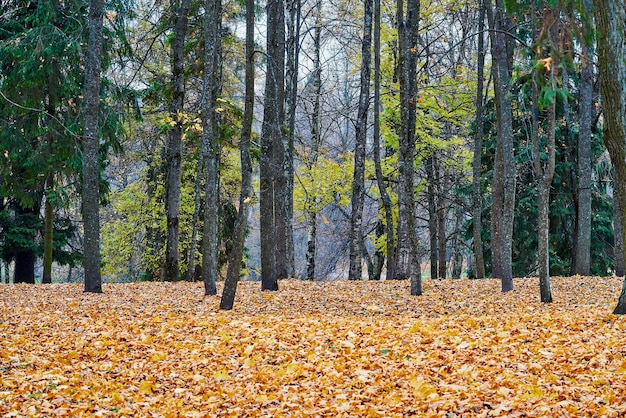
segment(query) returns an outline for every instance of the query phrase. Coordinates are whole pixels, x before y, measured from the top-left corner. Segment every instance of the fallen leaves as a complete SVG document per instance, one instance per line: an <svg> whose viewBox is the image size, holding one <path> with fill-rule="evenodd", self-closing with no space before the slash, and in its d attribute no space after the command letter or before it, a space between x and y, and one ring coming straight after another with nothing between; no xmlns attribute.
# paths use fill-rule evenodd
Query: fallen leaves
<svg viewBox="0 0 626 418"><path fill-rule="evenodd" d="M219 311L217 297L202 298L201 284L175 283L146 283L106 285L104 295L84 294L80 285L67 284L46 286L0 285L0 416L146 416L362 416L371 417L430 416L461 417L524 416L620 416L626 414L626 350L623 343L626 320L610 314L620 289L620 278L553 278L554 305L539 303L537 279L516 279L514 293L501 294L497 280L425 281L423 297L409 297L408 282L324 282L281 281L279 293L260 293L259 283L241 282L234 311Z"/></svg>

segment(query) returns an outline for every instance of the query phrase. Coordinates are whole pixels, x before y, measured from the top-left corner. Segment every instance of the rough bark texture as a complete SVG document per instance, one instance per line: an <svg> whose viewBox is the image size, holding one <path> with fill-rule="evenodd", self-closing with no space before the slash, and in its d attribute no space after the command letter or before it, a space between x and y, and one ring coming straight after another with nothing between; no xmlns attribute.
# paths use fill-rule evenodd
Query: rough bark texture
<svg viewBox="0 0 626 418"><path fill-rule="evenodd" d="M230 257L223 291L220 303L220 309L229 310L233 307L242 264L250 199L252 194L252 165L250 153L250 147L254 108L254 38L255 0L246 0L246 38L245 51L246 55L245 74L245 103L240 142L239 146L241 159L242 181L238 212L233 235L233 245Z"/></svg>
<svg viewBox="0 0 626 418"><path fill-rule="evenodd" d="M624 36L626 29L626 0L594 0L594 8L597 32L599 73L601 88L601 97L605 116L604 123L604 142L610 155L615 174L615 186L620 207L620 220L622 226L626 225L626 164L626 60L626 41ZM626 278L617 305L613 311L617 314L626 314ZM622 240L626 243L626 229L622 227Z"/></svg>
<svg viewBox="0 0 626 418"><path fill-rule="evenodd" d="M427 191L428 209L429 217L428 221L429 239L430 278L434 279L438 277L438 240L437 227L436 204L436 181L434 171L434 157L432 154L426 161L426 171L428 182Z"/></svg>
<svg viewBox="0 0 626 418"><path fill-rule="evenodd" d="M277 219L282 213L278 201L283 194L280 189L284 184L284 168L285 156L282 134L284 87L284 54L285 48L284 17L283 0L268 0L266 5L267 25L267 67L266 72L264 109L261 139L260 179L260 197L261 263L261 284L262 290L278 290L277 258L284 255L284 230Z"/></svg>
<svg viewBox="0 0 626 418"><path fill-rule="evenodd" d="M626 272L625 259L623 249L624 248L622 236L622 226L620 218L620 200L617 194L620 190L616 188L614 192L613 201L613 218L614 240L613 250L614 254L615 270L615 275L619 277L624 277Z"/></svg>
<svg viewBox="0 0 626 418"><path fill-rule="evenodd" d="M83 175L82 194L82 212L84 232L84 239L83 243L84 255L85 292L102 293L102 284L100 266L100 227L99 204L99 186L100 174L98 157L99 153L99 95L101 79L101 55L103 40L103 26L104 0L91 0L90 4L88 21L89 27L89 36L86 53L85 66L84 117Z"/></svg>
<svg viewBox="0 0 626 418"><path fill-rule="evenodd" d="M45 197L44 214L44 243L43 268L42 283L47 284L52 282L53 245L54 229L54 209L50 200L50 196L52 192L53 182L52 175L49 176L46 182L46 188L47 192Z"/></svg>
<svg viewBox="0 0 626 418"><path fill-rule="evenodd" d="M399 197L397 247L395 276L399 279L411 279L411 294L417 296L422 294L421 277L417 253L417 239L415 227L414 182L415 132L417 95L417 49L420 2L415 0L407 0L406 7L406 18L404 11L404 0L397 0L398 37L399 57L398 67L400 76L400 104L402 125L399 143Z"/></svg>
<svg viewBox="0 0 626 418"><path fill-rule="evenodd" d="M375 172L377 184L381 198L381 202L383 209L385 222L384 227L384 232L386 236L386 258L387 262L386 275L386 279L393 279L395 274L395 233L391 200L387 190L382 170L381 161L380 122L380 109L381 103L380 99L381 81L381 13L380 0L374 0L374 84L373 121L374 125L373 130L373 144Z"/></svg>
<svg viewBox="0 0 626 418"><path fill-rule="evenodd" d="M577 150L577 220L575 241L574 268L573 273L585 276L590 275L591 251L591 241L592 195L591 191L592 175L591 130L594 110L593 103L593 84L594 80L593 59L590 49L583 41L581 47L581 68L579 90L579 128Z"/></svg>
<svg viewBox="0 0 626 418"><path fill-rule="evenodd" d="M217 294L216 282L218 265L219 213L219 157L220 153L219 144L218 115L216 111L217 100L220 94L221 82L221 0L205 0L204 32L205 42L204 73L203 88L204 92L203 113L202 111L203 123L202 152L205 165L205 196L203 242L202 249L203 258L202 267L202 277L205 287L205 295L213 295Z"/></svg>
<svg viewBox="0 0 626 418"><path fill-rule="evenodd" d="M510 20L507 16L504 7L503 0L495 0L495 5L490 4L487 10L490 24L491 50L493 61L494 91L495 95L497 126L497 141L492 188L491 229L491 241L493 276L501 279L502 291L507 292L513 290L512 255L513 228L515 201L515 171L511 101L511 70L512 54L511 41L506 34L510 26Z"/></svg>
<svg viewBox="0 0 626 418"><path fill-rule="evenodd" d="M373 16L373 0L364 0L364 32L362 42L362 52L360 82L360 90L357 119L355 129L354 175L352 184L350 245L349 260L349 280L358 280L362 279L362 264L361 260L363 243L362 218L365 192L364 178L367 125L367 120L370 101L370 72Z"/></svg>
<svg viewBox="0 0 626 418"><path fill-rule="evenodd" d="M483 143L483 109L484 73L485 51L483 29L484 31L485 9L485 0L479 0L479 6L478 29L479 34L478 39L477 82L476 93L476 109L474 147L474 153L472 166L473 176L473 204L472 208L473 226L473 249L475 262L476 278L482 278L486 277L483 249L482 232L482 203L481 180L481 162Z"/></svg>
<svg viewBox="0 0 626 418"><path fill-rule="evenodd" d="M165 172L166 176L166 205L167 228L165 262L163 270L163 279L167 281L174 281L179 279L179 227L182 163L182 138L183 132L182 119L185 89L184 64L184 49L190 0L172 0L171 6L174 29L174 39L171 50L172 56L172 73L171 77L172 89L172 97L170 105L170 117L176 122L169 132L166 150Z"/></svg>
<svg viewBox="0 0 626 418"><path fill-rule="evenodd" d="M194 188L195 197L194 200L194 211L192 217L192 235L188 258L188 263L186 275L186 281L190 282L194 281L197 244L198 224L200 214L202 193L202 183L204 167L204 159L202 151L199 154L198 158L195 183Z"/></svg>

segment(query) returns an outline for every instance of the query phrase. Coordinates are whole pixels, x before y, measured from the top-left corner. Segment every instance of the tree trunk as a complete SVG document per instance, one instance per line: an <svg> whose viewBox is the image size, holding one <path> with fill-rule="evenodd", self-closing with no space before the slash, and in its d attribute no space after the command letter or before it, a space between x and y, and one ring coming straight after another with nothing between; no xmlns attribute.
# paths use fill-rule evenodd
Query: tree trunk
<svg viewBox="0 0 626 418"><path fill-rule="evenodd" d="M428 182L427 190L428 208L429 217L428 219L429 241L430 276L432 280L438 278L438 240L437 227L436 204L436 183L434 171L434 155L432 155L426 159L426 171Z"/></svg>
<svg viewBox="0 0 626 418"><path fill-rule="evenodd" d="M556 97L554 97L548 108L548 123L547 142L545 146L548 156L547 160L544 164L540 160L540 152L535 155L537 171L536 174L539 178L538 196L539 200L538 209L538 260L540 287L540 294L542 303L551 303L552 301L549 266L550 259L549 228L549 214L550 192L555 169L555 148L556 126ZM550 72L550 81L552 90L556 90L556 82L554 73L558 68L558 64L556 54L552 53L553 63L554 66Z"/></svg>
<svg viewBox="0 0 626 418"><path fill-rule="evenodd" d="M46 188L44 208L44 243L43 268L42 283L47 284L52 283L52 273L53 251L54 227L54 208L50 200L53 190L53 177L50 173L46 181Z"/></svg>
<svg viewBox="0 0 626 418"><path fill-rule="evenodd" d="M367 124L367 120L370 101L370 72L372 36L373 6L372 0L364 0L364 32L362 42L362 56L360 80L360 93L359 97L355 139L354 172L351 202L352 209L351 216L350 251L349 256L349 280L358 280L362 279L362 264L361 259L363 243L362 218L365 192L365 183L364 179Z"/></svg>
<svg viewBox="0 0 626 418"><path fill-rule="evenodd" d="M245 69L245 104L240 143L239 145L241 158L242 181L238 213L233 234L233 246L230 257L220 305L220 309L229 310L233 307L242 264L249 207L252 191L252 163L250 153L250 147L254 109L254 42L255 0L246 0L246 29L245 52L246 56Z"/></svg>
<svg viewBox="0 0 626 418"><path fill-rule="evenodd" d="M445 279L447 275L447 239L446 234L447 200L445 195L448 187L448 181L446 172L439 158L434 159L437 165L436 170L439 181L439 192L437 198L437 207L436 211L437 223L437 238L438 248L437 252L438 256L438 273L437 277L441 279Z"/></svg>
<svg viewBox="0 0 626 418"><path fill-rule="evenodd" d="M285 244L284 229L280 229L280 222L276 219L282 215L279 199L285 195L279 188L284 185L285 156L282 134L284 87L284 61L285 41L283 0L268 0L266 5L267 25L267 68L266 72L264 110L261 138L260 180L260 207L261 217L260 221L261 237L261 284L262 290L278 291L278 280L277 259L282 252L284 257Z"/></svg>
<svg viewBox="0 0 626 418"><path fill-rule="evenodd" d="M99 162L99 96L101 80L101 55L103 40L103 26L104 0L90 0L90 5L88 18L89 34L85 62L84 121L84 129L82 201L82 212L84 231L84 239L83 243L84 255L85 292L96 293L102 293L100 262L100 231L99 198L100 169Z"/></svg>
<svg viewBox="0 0 626 418"><path fill-rule="evenodd" d="M398 39L399 59L398 65L400 77L400 108L402 124L399 145L399 157L398 162L399 182L398 237L396 257L396 279L411 279L411 295L418 296L422 294L421 277L417 252L417 239L415 227L414 182L415 133L417 96L417 54L418 28L420 9L420 2L416 0L407 0L406 6L406 19L404 12L404 0L397 0Z"/></svg>
<svg viewBox="0 0 626 418"><path fill-rule="evenodd" d="M507 34L510 27L510 20L507 16L504 7L503 0L495 0L495 7L490 4L487 10L490 25L491 49L493 61L494 88L496 108L497 130L497 141L492 188L491 229L491 240L493 275L501 279L502 291L507 292L513 290L512 257L512 246L515 200L515 171L511 101L511 66L513 49Z"/></svg>
<svg viewBox="0 0 626 418"><path fill-rule="evenodd" d="M184 57L184 50L190 0L172 0L171 5L174 30L174 39L171 50L172 56L172 73L171 77L172 89L172 97L170 107L170 116L175 123L169 132L166 151L165 171L166 175L165 200L167 223L167 233L165 259L165 264L163 270L163 276L165 281L175 281L179 279L179 227L182 162L182 147L184 99L185 92Z"/></svg>
<svg viewBox="0 0 626 418"><path fill-rule="evenodd" d="M474 153L472 166L473 174L473 204L472 208L473 226L473 249L475 262L476 278L482 278L486 277L483 249L482 234L482 203L481 180L481 162L483 143L483 105L485 48L483 35L485 15L485 0L479 0L478 34L478 48L477 73L475 130L474 147Z"/></svg>
<svg viewBox="0 0 626 418"><path fill-rule="evenodd" d="M381 15L380 0L374 0L374 88L373 117L374 121L373 134L373 145L375 173L385 220L384 227L384 232L386 236L386 257L387 263L386 278L390 279L394 278L395 266L395 235L391 200L386 187L382 170L381 161L380 126L380 114L381 102L380 98L381 82Z"/></svg>
<svg viewBox="0 0 626 418"><path fill-rule="evenodd" d="M204 153L200 150L198 158L195 183L194 188L195 197L194 200L194 211L192 217L192 234L190 247L188 257L188 263L186 275L186 281L190 282L194 281L195 271L195 258L197 246L198 223L199 221L202 197L202 183L204 167Z"/></svg>
<svg viewBox="0 0 626 418"><path fill-rule="evenodd" d="M294 152L295 126L298 91L299 58L300 46L300 32L301 0L287 0L287 39L286 78L286 106L287 112L288 134L286 148L286 165L287 171L286 175L287 183L285 211L287 226L287 233L285 242L286 246L285 253L286 257L285 262L286 277L295 277L295 260L293 236L293 196L294 164L293 166Z"/></svg>
<svg viewBox="0 0 626 418"><path fill-rule="evenodd" d="M621 212L620 207L620 200L617 194L620 190L615 187L613 199L613 219L614 241L613 249L614 253L615 275L619 277L624 277L626 272L624 253L623 249L624 247L622 236Z"/></svg>
<svg viewBox="0 0 626 418"><path fill-rule="evenodd" d="M591 132L594 109L593 104L593 90L594 76L592 52L583 40L581 44L581 66L579 96L579 128L577 152L577 220L575 242L574 249L575 269L573 273L585 276L590 274L592 199L591 187L592 181L592 169ZM591 13L591 5L587 5L589 13Z"/></svg>
<svg viewBox="0 0 626 418"><path fill-rule="evenodd" d="M597 32L599 73L601 88L601 95L605 117L604 122L604 141L610 155L615 174L615 185L620 208L620 221L622 226L626 225L626 192L626 60L626 46L624 42L624 34L626 30L626 0L594 0L594 7ZM626 278L617 305L614 310L614 314L626 314ZM622 228L622 242L626 242L626 228Z"/></svg>
<svg viewBox="0 0 626 418"><path fill-rule="evenodd" d="M205 0L204 32L205 44L203 89L205 98L202 115L203 119L203 126L202 149L205 166L205 196L203 242L202 247L203 260L202 265L202 276L205 287L205 295L213 295L217 294L216 282L217 278L218 260L219 218L219 153L220 155L217 103L221 88L221 0Z"/></svg>

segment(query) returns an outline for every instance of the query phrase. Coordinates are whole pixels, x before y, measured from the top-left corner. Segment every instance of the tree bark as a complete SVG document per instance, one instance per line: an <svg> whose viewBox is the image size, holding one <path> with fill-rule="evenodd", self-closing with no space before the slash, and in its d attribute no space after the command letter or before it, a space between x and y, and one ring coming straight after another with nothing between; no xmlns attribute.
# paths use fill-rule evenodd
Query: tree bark
<svg viewBox="0 0 626 418"><path fill-rule="evenodd" d="M194 188L195 197L194 200L194 211L192 217L192 234L190 247L188 257L188 263L186 275L186 281L190 282L194 281L195 271L195 258L197 246L198 223L199 221L202 197L202 183L204 168L204 153L200 150L198 158L195 183Z"/></svg>
<svg viewBox="0 0 626 418"><path fill-rule="evenodd" d="M577 220L575 242L574 265L575 269L573 273L585 276L590 275L591 250L592 192L591 194L592 174L591 130L594 110L593 103L593 85L594 81L593 58L590 48L583 39L581 43L581 66L579 92L579 127L577 153ZM591 14L591 5L586 1L586 8Z"/></svg>
<svg viewBox="0 0 626 418"><path fill-rule="evenodd" d="M384 227L384 232L386 236L386 258L387 262L386 277L388 280L394 278L395 272L395 235L391 199L388 193L382 170L381 161L380 124L380 112L381 102L380 98L381 82L381 13L380 0L374 0L374 88L373 117L374 121L373 134L373 144L375 173L385 220Z"/></svg>
<svg viewBox="0 0 626 418"><path fill-rule="evenodd" d="M373 6L372 0L364 0L364 32L362 42L362 51L360 82L360 90L357 119L355 129L354 175L352 184L350 249L349 256L349 280L358 280L362 279L362 261L361 261L363 242L362 219L365 191L365 183L364 179L367 124L367 120L370 101L370 72L372 36Z"/></svg>
<svg viewBox="0 0 626 418"><path fill-rule="evenodd" d="M279 204L279 200L285 193L280 189L285 186L284 177L285 152L282 135L282 130L284 114L283 108L284 90L284 54L285 48L284 17L283 0L268 0L266 5L267 25L267 68L266 72L264 110L261 139L260 182L260 207L261 217L260 221L261 239L261 286L262 290L278 291L278 273L277 257L284 256L285 244L285 232L278 219L282 214L283 209Z"/></svg>
<svg viewBox="0 0 626 418"><path fill-rule="evenodd" d="M438 276L438 240L437 227L436 204L436 182L434 170L434 155L432 155L427 158L425 163L426 167L426 173L428 181L427 191L428 209L429 216L428 220L429 240L430 278L435 280Z"/></svg>
<svg viewBox="0 0 626 418"><path fill-rule="evenodd" d="M46 181L46 188L44 208L44 244L43 267L42 284L48 284L52 283L52 274L54 227L54 208L50 199L53 192L53 177L50 173Z"/></svg>
<svg viewBox="0 0 626 418"><path fill-rule="evenodd" d="M513 290L512 258L512 247L515 198L515 171L511 99L511 81L512 45L506 34L510 27L510 20L507 16L504 7L503 0L495 0L495 5L490 4L487 10L490 25L491 49L493 60L494 90L495 95L497 126L497 141L492 188L491 229L491 242L493 275L501 280L502 293Z"/></svg>
<svg viewBox="0 0 626 418"><path fill-rule="evenodd" d="M486 277L483 249L482 232L482 202L481 179L481 162L483 143L483 117L484 73L485 51L483 29L484 31L485 9L485 0L479 0L478 35L477 83L476 90L476 109L474 147L474 152L472 165L473 181L473 204L472 208L473 226L473 248L476 272L476 278L482 278Z"/></svg>
<svg viewBox="0 0 626 418"><path fill-rule="evenodd" d="M598 58L601 95L604 112L604 142L610 155L615 174L615 186L620 208L620 221L622 226L626 225L626 160L626 45L624 39L624 34L626 30L626 0L594 0L594 14L597 32ZM626 278L613 313L618 314L626 314ZM622 228L622 242L626 242L626 228Z"/></svg>
<svg viewBox="0 0 626 418"><path fill-rule="evenodd" d="M84 128L82 200L82 213L84 229L84 239L83 243L84 255L85 292L96 293L102 293L102 286L100 266L100 231L99 198L100 169L99 162L99 96L101 80L101 56L103 41L103 28L104 0L90 0L90 5L88 17L89 35L86 53L85 68L84 115Z"/></svg>
<svg viewBox="0 0 626 418"><path fill-rule="evenodd" d="M246 0L246 29L245 52L246 56L245 71L245 97L244 112L240 142L239 146L240 150L241 162L242 181L238 212L233 235L233 246L230 257L220 305L220 309L229 310L233 308L243 257L249 205L252 193L252 163L250 153L250 148L254 108L254 42L255 0Z"/></svg>
<svg viewBox="0 0 626 418"><path fill-rule="evenodd" d="M221 88L221 0L205 0L204 32L205 42L204 71L204 92L202 149L205 166L205 196L203 242L202 247L203 260L202 265L202 276L205 287L205 295L214 295L218 293L216 287L218 262L219 218L219 157L220 153L219 142L218 115L216 107Z"/></svg>
<svg viewBox="0 0 626 418"><path fill-rule="evenodd" d="M172 56L172 73L171 77L172 89L172 97L170 105L170 116L175 123L169 132L166 151L165 171L166 175L166 200L167 234L166 243L165 262L163 270L163 278L167 281L175 281L179 279L179 225L181 188L183 119L185 86L184 63L184 50L190 0L172 0L171 5L174 30L174 39L171 50Z"/></svg>
<svg viewBox="0 0 626 418"><path fill-rule="evenodd" d="M416 0L406 0L406 19L404 12L404 0L397 0L398 39L399 57L398 67L400 76L400 108L402 124L399 145L399 156L398 163L399 167L398 226L395 275L397 279L411 279L411 295L418 296L422 294L421 277L417 252L417 240L415 226L414 186L415 128L416 122L417 90L417 56L418 26L420 15L420 2Z"/></svg>
<svg viewBox="0 0 626 418"><path fill-rule="evenodd" d="M622 227L620 213L621 213L620 206L620 200L617 194L620 190L615 187L613 199L613 219L614 241L613 249L614 253L615 275L619 277L624 277L626 272L625 259L623 250L624 246L622 236Z"/></svg>

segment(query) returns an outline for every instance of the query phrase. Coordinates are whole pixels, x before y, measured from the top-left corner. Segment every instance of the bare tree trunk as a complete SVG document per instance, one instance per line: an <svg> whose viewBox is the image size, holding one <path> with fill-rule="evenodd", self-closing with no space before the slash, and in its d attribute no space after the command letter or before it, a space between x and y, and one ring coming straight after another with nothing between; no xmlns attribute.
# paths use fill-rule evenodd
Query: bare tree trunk
<svg viewBox="0 0 626 418"><path fill-rule="evenodd" d="M364 178L367 125L367 120L370 101L370 74L373 8L373 0L364 0L364 32L362 42L362 56L359 100L356 127L354 166L354 172L351 203L352 207L351 218L350 248L349 259L349 280L360 280L362 276L362 264L361 260L363 243L362 219L365 191L365 182Z"/></svg>
<svg viewBox="0 0 626 418"><path fill-rule="evenodd" d="M576 251L574 255L575 263L575 274L586 276L590 275L591 251L591 243L592 195L591 190L592 176L591 130L594 110L593 103L593 88L594 76L592 51L583 40L581 44L581 66L579 96L579 120L577 178L577 220L575 242L574 247ZM592 9L590 1L586 1L585 5L590 15Z"/></svg>
<svg viewBox="0 0 626 418"><path fill-rule="evenodd" d="M438 263L438 278L445 279L447 275L447 244L446 223L448 204L447 205L446 193L448 186L448 177L444 167L439 158L434 158L437 165L436 171L439 182L439 191L437 201L437 208L436 212L437 222Z"/></svg>
<svg viewBox="0 0 626 418"><path fill-rule="evenodd" d="M385 183L381 163L380 124L380 112L381 102L380 98L381 80L381 17L380 0L374 0L374 90L373 117L374 121L373 144L375 172L378 187L385 218L384 231L386 235L386 255L387 263L386 278L390 279L394 278L395 266L395 237L392 207L390 198Z"/></svg>
<svg viewBox="0 0 626 418"><path fill-rule="evenodd" d="M311 118L311 143L308 161L309 168L315 165L318 159L319 147L321 140L321 125L320 102L322 90L321 89L321 72L322 72L320 59L321 39L321 0L317 4L316 26L314 32L314 44L313 59L314 63L313 76L313 110ZM307 241L306 268L306 276L308 280L315 281L315 265L317 221L317 213L316 202L309 201L306 215L308 232Z"/></svg>
<svg viewBox="0 0 626 418"><path fill-rule="evenodd" d="M53 192L53 178L52 174L49 174L46 183L46 188L44 210L44 245L43 268L42 283L47 284L52 283L53 244L54 230L54 206L50 200Z"/></svg>
<svg viewBox="0 0 626 418"><path fill-rule="evenodd" d="M202 188L202 183L204 167L204 154L201 149L198 156L196 177L194 189L195 196L194 203L194 211L192 217L192 235L188 258L188 265L186 275L186 281L190 282L194 281L195 265L195 258L197 247L197 242L198 224L201 206Z"/></svg>
<svg viewBox="0 0 626 418"><path fill-rule="evenodd" d="M261 137L260 185L261 273L261 284L262 290L278 291L278 272L277 258L285 256L285 230L278 219L283 213L284 208L279 205L279 200L285 197L280 188L284 186L285 154L282 133L283 120L285 39L283 0L268 0L266 5L267 25L267 64L265 88L264 113Z"/></svg>
<svg viewBox="0 0 626 418"><path fill-rule="evenodd" d="M287 172L285 216L287 227L285 245L285 265L286 277L295 277L295 260L293 236L293 207L294 167L293 163L294 151L295 126L298 91L299 58L300 48L300 34L301 0L287 0L287 39L286 78L286 102L288 130L288 135L286 149L286 162Z"/></svg>
<svg viewBox="0 0 626 418"><path fill-rule="evenodd" d="M166 179L166 200L167 232L165 262L163 272L165 281L174 281L179 279L179 233L182 160L182 138L183 132L182 119L184 108L185 82L184 67L184 50L190 0L172 0L171 4L174 29L174 40L172 44L172 73L171 77L172 89L172 97L170 107L170 116L175 123L170 130L167 143L165 167Z"/></svg>
<svg viewBox="0 0 626 418"><path fill-rule="evenodd" d="M399 181L398 238L396 257L396 279L411 279L411 295L418 296L422 294L421 277L417 252L417 239L415 227L414 182L415 133L417 96L417 50L420 4L419 0L407 0L406 19L404 12L404 0L397 0L397 9L398 35L400 86L400 103L402 124L399 145Z"/></svg>
<svg viewBox="0 0 626 418"><path fill-rule="evenodd" d="M614 241L613 249L614 251L615 275L619 277L625 277L626 270L624 252L623 250L624 246L624 242L622 236L622 232L620 201L621 201L617 195L619 193L619 189L615 187L613 198L613 219Z"/></svg>
<svg viewBox="0 0 626 418"><path fill-rule="evenodd" d="M620 220L622 227L626 224L626 192L626 74L626 46L624 42L624 34L626 30L626 0L594 0L594 13L597 31L599 75L601 86L601 95L605 117L604 122L604 141L610 155L615 174L615 186L620 208ZM617 305L614 310L614 314L626 314L626 278ZM626 242L626 228L622 228L622 242Z"/></svg>
<svg viewBox="0 0 626 418"><path fill-rule="evenodd" d="M82 213L84 228L84 239L83 243L84 255L85 292L96 293L102 293L102 285L100 267L100 236L99 191L100 176L99 163L99 96L101 80L101 58L103 39L103 26L104 0L90 0L89 17L88 16L89 34L85 60L84 127L82 203Z"/></svg>
<svg viewBox="0 0 626 418"><path fill-rule="evenodd" d="M510 27L510 20L507 16L504 7L503 0L495 0L495 6L490 4L487 10L490 25L491 49L493 60L494 88L495 94L497 125L497 143L494 168L492 191L491 240L493 275L501 279L502 291L507 292L513 290L512 257L512 246L515 200L515 185L516 181L514 156L511 99L511 77L512 47L511 42L506 33Z"/></svg>
<svg viewBox="0 0 626 418"><path fill-rule="evenodd" d="M220 305L220 309L229 310L233 307L242 264L249 207L252 191L252 163L250 153L250 147L254 109L254 40L255 0L246 0L246 38L245 51L246 55L245 74L245 104L241 136L239 145L241 158L242 182L238 213L233 234L233 246L230 257Z"/></svg>
<svg viewBox="0 0 626 418"><path fill-rule="evenodd" d="M216 282L217 278L218 260L219 218L219 159L220 151L219 146L218 115L216 107L221 88L221 15L222 11L221 0L205 0L204 35L205 40L203 89L204 93L203 112L202 111L203 125L202 149L205 166L205 197L204 220L202 251L203 256L202 269L202 276L205 287L205 295L213 295L217 294Z"/></svg>
<svg viewBox="0 0 626 418"><path fill-rule="evenodd" d="M475 136L474 140L473 173L473 204L472 208L473 224L473 249L475 261L476 275L477 279L486 277L483 248L482 233L482 203L481 180L481 162L483 143L483 119L484 73L485 51L483 29L484 31L485 9L485 0L479 0L478 34L478 50L476 100Z"/></svg>
<svg viewBox="0 0 626 418"><path fill-rule="evenodd" d="M436 182L434 170L434 163L435 157L432 155L426 159L426 170L428 182L427 190L428 208L429 217L428 219L429 243L430 275L431 279L436 279L438 276L438 240L437 227L436 204Z"/></svg>

